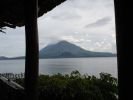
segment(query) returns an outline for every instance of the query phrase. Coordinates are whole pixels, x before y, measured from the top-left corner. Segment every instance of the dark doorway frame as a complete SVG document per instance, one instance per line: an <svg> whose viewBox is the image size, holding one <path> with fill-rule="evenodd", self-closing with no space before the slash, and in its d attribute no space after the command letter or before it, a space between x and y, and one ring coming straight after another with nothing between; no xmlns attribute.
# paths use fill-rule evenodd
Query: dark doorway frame
<svg viewBox="0 0 133 100"><path fill-rule="evenodd" d="M25 3L25 30L26 46L26 51L25 68L25 99L28 100L38 100L38 82L39 66L39 51L38 34L38 26L37 22L38 14L38 0L23 0L25 1L24 5Z"/></svg>
<svg viewBox="0 0 133 100"><path fill-rule="evenodd" d="M132 5L131 1L127 0L129 1L123 0L114 0L115 10L116 27L116 34L117 50L118 67L118 88L119 100L131 100L132 96L131 92L132 88L131 89L132 85L132 77L131 79L132 75L132 66L133 64L131 60L133 50L132 52L132 46L131 41L132 33L131 33L133 30L130 25L131 25L132 21L131 23L132 18L129 18L133 15L130 13L132 13L131 9L132 9L131 3Z"/></svg>

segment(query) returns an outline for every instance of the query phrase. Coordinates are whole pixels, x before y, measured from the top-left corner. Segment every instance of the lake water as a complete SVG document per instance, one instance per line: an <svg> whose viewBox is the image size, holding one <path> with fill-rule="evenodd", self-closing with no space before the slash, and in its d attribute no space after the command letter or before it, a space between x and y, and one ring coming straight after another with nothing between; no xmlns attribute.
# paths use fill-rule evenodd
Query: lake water
<svg viewBox="0 0 133 100"><path fill-rule="evenodd" d="M117 58L115 57L100 57L96 58L72 58L50 59L41 59L39 60L40 64L39 67L39 72L42 74L53 74L57 73L68 74L75 70L77 70L82 74L95 75L99 75L100 72L104 72L109 73L116 77L117 77ZM0 60L0 73L11 73L11 72L15 73L19 73L24 72L25 60Z"/></svg>

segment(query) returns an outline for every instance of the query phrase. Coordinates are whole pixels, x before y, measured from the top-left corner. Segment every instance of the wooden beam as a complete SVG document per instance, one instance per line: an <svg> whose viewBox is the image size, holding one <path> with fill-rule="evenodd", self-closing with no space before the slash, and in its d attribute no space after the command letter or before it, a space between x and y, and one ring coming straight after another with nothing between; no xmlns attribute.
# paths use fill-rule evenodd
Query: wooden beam
<svg viewBox="0 0 133 100"><path fill-rule="evenodd" d="M25 28L26 44L26 53L25 70L25 86L26 100L38 100L38 74L39 58L39 53L38 36L38 29L37 24L38 10L37 12L38 8L38 0L25 0Z"/></svg>
<svg viewBox="0 0 133 100"><path fill-rule="evenodd" d="M130 25L132 24L132 17L131 19L132 13L131 15L132 5L131 7L132 2L128 0L129 1L123 0L114 0L115 4L115 10L116 26L116 31L117 47L118 63L118 75L119 91L119 100L131 100L132 96L131 92L132 88L131 90L132 84L131 85L132 81L132 71L131 73L132 69L132 66L133 64L131 60L132 56L132 41L131 37L132 37L133 30Z"/></svg>

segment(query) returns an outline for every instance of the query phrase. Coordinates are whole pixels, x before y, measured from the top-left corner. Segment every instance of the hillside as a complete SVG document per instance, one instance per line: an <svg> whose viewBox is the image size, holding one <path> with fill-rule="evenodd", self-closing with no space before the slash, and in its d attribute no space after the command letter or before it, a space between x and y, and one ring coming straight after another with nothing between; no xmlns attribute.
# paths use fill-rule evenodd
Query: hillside
<svg viewBox="0 0 133 100"><path fill-rule="evenodd" d="M62 41L58 42L59 43L49 45L40 50L39 55L39 56L41 59L48 58L73 58L88 57L116 57L116 54L108 53L110 52L98 52L88 51L84 49L69 42L65 41ZM2 56L1 55L0 60L10 60L21 59L25 59L25 57L24 56L16 57L9 58L7 57Z"/></svg>
<svg viewBox="0 0 133 100"><path fill-rule="evenodd" d="M86 57L112 57L117 55L111 53L105 52L94 52L85 50L80 47L77 46L73 44L66 41L61 41L55 44L49 45L44 48L41 50L40 51L40 58L71 58Z"/></svg>

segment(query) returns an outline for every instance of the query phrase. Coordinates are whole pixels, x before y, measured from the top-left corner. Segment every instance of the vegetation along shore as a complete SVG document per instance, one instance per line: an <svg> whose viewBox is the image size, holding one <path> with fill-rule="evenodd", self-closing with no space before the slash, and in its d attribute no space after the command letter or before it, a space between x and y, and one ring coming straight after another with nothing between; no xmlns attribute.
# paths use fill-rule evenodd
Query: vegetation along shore
<svg viewBox="0 0 133 100"><path fill-rule="evenodd" d="M117 78L111 76L113 75L106 73L102 73L98 74L101 76L99 78L92 75L93 76L86 75L88 74L82 75L78 72L80 71L72 71L70 75L66 74L67 75L63 75L59 73L54 75L40 75L39 78L39 100L75 100L118 100L118 85ZM24 78L17 78L15 81L21 85L24 86Z"/></svg>

